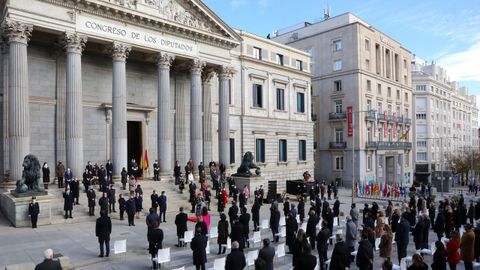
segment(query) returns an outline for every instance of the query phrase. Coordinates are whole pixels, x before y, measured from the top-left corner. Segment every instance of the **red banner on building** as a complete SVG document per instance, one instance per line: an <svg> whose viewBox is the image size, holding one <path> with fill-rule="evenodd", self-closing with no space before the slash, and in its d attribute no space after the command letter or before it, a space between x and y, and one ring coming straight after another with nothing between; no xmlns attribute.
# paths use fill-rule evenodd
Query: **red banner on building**
<svg viewBox="0 0 480 270"><path fill-rule="evenodd" d="M393 138L396 138L397 134L397 119L395 111L393 114Z"/></svg>
<svg viewBox="0 0 480 270"><path fill-rule="evenodd" d="M387 137L388 135L388 111L384 111L385 124L384 125L384 137Z"/></svg>
<svg viewBox="0 0 480 270"><path fill-rule="evenodd" d="M348 126L347 131L348 137L352 137L353 135L353 108L352 106L348 106L347 109L347 120Z"/></svg>

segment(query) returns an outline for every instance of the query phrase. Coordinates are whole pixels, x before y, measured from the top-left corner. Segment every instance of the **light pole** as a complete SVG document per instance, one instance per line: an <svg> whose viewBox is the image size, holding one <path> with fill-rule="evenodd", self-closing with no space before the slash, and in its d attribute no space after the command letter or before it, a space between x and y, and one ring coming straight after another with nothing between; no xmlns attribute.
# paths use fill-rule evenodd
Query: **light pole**
<svg viewBox="0 0 480 270"><path fill-rule="evenodd" d="M443 145L443 139L455 139L458 137L452 136L450 137L431 138L424 138L427 140L440 140L440 152L441 158L440 162L441 162L440 166L441 172L441 195L443 199L444 193L444 171L445 167L444 164ZM420 137L419 139L421 139Z"/></svg>
<svg viewBox="0 0 480 270"><path fill-rule="evenodd" d="M355 133L355 114L359 114L365 112L376 112L376 110L365 110L361 111L353 111L351 112L352 124L352 205L354 202L354 197L355 179Z"/></svg>

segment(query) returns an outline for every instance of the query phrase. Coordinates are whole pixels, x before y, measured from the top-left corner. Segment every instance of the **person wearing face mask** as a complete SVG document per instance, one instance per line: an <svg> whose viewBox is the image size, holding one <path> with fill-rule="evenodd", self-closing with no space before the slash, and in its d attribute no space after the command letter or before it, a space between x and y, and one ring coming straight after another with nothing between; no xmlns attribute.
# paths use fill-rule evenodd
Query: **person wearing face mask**
<svg viewBox="0 0 480 270"><path fill-rule="evenodd" d="M63 193L64 203L65 219L70 218L74 218L72 217L73 203L73 196L71 192L70 193L70 189L67 185L67 188L65 192Z"/></svg>
<svg viewBox="0 0 480 270"><path fill-rule="evenodd" d="M28 213L31 219L31 222L32 228L37 228L37 224L38 216L40 212L39 205L37 201L36 202L36 197L32 197L32 202L29 204Z"/></svg>
<svg viewBox="0 0 480 270"><path fill-rule="evenodd" d="M65 190L69 189L70 188L71 188L70 184L72 183L73 179L73 173L72 173L70 168L66 168L68 169L66 170L64 176L65 186Z"/></svg>
<svg viewBox="0 0 480 270"><path fill-rule="evenodd" d="M47 190L48 189L48 185L50 180L50 169L47 163L48 162L44 162L43 166L42 167L42 172L44 188L45 189Z"/></svg>

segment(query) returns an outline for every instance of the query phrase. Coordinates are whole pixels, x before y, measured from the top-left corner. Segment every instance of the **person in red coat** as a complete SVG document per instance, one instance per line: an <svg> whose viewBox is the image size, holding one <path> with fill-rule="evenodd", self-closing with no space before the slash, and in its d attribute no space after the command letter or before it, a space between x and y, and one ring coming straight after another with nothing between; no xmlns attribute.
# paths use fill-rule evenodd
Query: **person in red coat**
<svg viewBox="0 0 480 270"><path fill-rule="evenodd" d="M458 251L460 247L459 238L459 232L455 230L451 232L451 236L450 240L447 244L446 249L447 261L449 265L451 270L455 270L456 269L456 265L459 264L459 263L461 259L460 255Z"/></svg>

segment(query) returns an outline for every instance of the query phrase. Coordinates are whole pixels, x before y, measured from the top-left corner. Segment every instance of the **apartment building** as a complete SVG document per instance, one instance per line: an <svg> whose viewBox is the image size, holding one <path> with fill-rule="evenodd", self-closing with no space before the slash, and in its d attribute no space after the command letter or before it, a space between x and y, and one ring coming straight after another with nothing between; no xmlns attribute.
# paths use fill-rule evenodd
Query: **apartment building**
<svg viewBox="0 0 480 270"><path fill-rule="evenodd" d="M453 157L472 151L478 151L478 110L476 104L476 97L468 94L468 89L460 86L457 82L453 82L449 80L446 69L434 64L428 64L422 60L417 58L412 61L412 82L414 90L415 108L414 124L415 128L414 148L415 170L415 181L422 183L431 183L438 179L445 170L444 176L450 178L452 176L448 161Z"/></svg>
<svg viewBox="0 0 480 270"><path fill-rule="evenodd" d="M335 181L344 186L351 187L353 179L361 183L410 183L413 173L413 165L411 157L411 124L412 106L413 102L410 70L411 54L403 45L350 12L315 23L306 23L273 33L273 40L303 50L312 54L313 91L312 95L313 111L315 122L315 178L329 182Z"/></svg>

